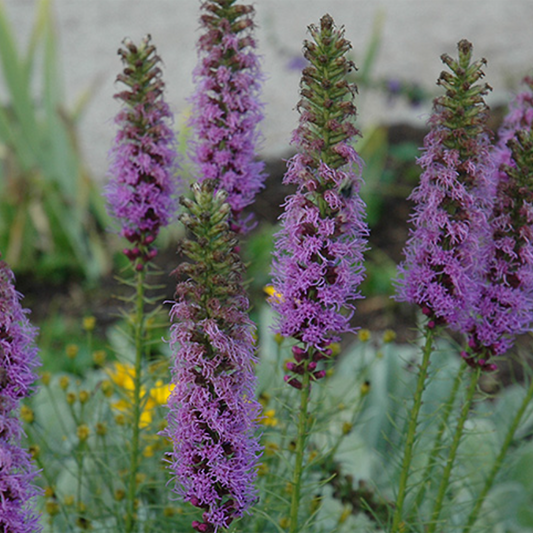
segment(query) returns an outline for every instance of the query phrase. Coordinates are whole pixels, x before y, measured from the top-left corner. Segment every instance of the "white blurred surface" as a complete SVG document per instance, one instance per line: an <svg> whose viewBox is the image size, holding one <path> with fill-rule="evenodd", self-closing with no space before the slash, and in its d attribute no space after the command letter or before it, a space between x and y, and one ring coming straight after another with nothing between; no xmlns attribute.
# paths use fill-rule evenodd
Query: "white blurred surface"
<svg viewBox="0 0 533 533"><path fill-rule="evenodd" d="M356 63L366 49L376 15L383 15L382 41L374 72L380 76L417 82L431 91L442 68L439 57L444 51L454 56L456 43L463 37L473 42L475 58L484 57L488 60L486 81L495 89L488 102L506 101L508 89L513 89L524 75L533 73L533 0L257 0L254 4L256 9L257 39L266 77L264 85L265 118L262 129L265 139L262 148L263 157L280 157L286 154L291 131L296 126L299 73L288 68L289 60L300 53L308 24L317 22L328 11L338 24L346 27L346 36L353 44ZM183 113L193 88L191 75L196 62L195 42L198 36L199 0L55 0L54 4L68 104L72 104L81 93L91 87L92 96L82 123L81 135L84 154L94 175L102 180L106 170L106 158L114 133L112 119L119 107L112 97L117 88L113 82L122 65L116 51L126 35L136 41L149 32L164 62L164 76L167 86L167 99L176 115ZM388 105L384 98L372 96L358 101L360 127L370 123L406 121L421 125L426 121L429 108L413 109L405 105ZM34 17L35 0L4 0L11 20L21 43L25 45Z"/></svg>

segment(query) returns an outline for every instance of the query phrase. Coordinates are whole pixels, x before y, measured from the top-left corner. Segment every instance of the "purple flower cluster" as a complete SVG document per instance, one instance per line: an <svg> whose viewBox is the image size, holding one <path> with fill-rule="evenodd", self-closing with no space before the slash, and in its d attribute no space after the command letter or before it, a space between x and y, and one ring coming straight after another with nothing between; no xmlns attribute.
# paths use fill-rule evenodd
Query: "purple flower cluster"
<svg viewBox="0 0 533 533"><path fill-rule="evenodd" d="M330 344L339 340L339 333L351 331L350 320L356 299L360 297L358 288L363 279L363 254L366 244L367 227L363 220L364 206L358 195L359 177L355 170L360 163L355 150L346 144L341 147L348 163L355 164L342 169L334 169L323 163L313 172L305 183L300 183L296 193L288 197L284 206L285 210L281 218L282 228L277 237L274 272L274 286L277 292L270 300L279 314L279 334L294 338L319 350L324 350ZM298 182L301 175L311 170L304 163L305 155L298 154L289 161L284 183Z"/></svg>
<svg viewBox="0 0 533 533"><path fill-rule="evenodd" d="M533 188L531 184L533 179L533 81L525 79L530 87L516 96L499 131L499 140L492 153L495 164L495 173L497 185L494 207L491 219L492 242L494 246L486 274L486 280L477 310L477 320L469 332L469 353L464 355L468 363L492 370L496 366L487 362L490 356L505 354L512 346L515 335L529 331L533 322Z"/></svg>
<svg viewBox="0 0 533 533"><path fill-rule="evenodd" d="M133 246L123 251L139 270L155 256L157 252L153 244L161 227L168 225L175 215L177 204L175 197L177 192L175 142L175 136L169 124L173 118L168 106L162 99L164 86L158 64L160 60L148 35L139 47L125 40L125 47L119 50L123 62L126 66L123 73L116 78L130 88L115 95L126 105L118 114L115 120L119 128L111 152L110 181L105 189L110 213L121 224L121 233Z"/></svg>
<svg viewBox="0 0 533 533"><path fill-rule="evenodd" d="M175 387L170 396L167 434L174 446L169 465L176 477L176 492L193 505L203 510L202 521L195 520L192 525L196 531L210 533L229 526L233 520L248 510L257 497L253 486L260 447L254 435L261 407L255 399L255 377L253 372L255 327L247 315L249 304L242 285L242 264L234 249L237 241L229 229L230 208L224 190L214 194L215 182L205 181L200 185L193 185L194 201L182 199L188 212L179 217L197 239L183 241L182 249L192 262L180 264L176 272L186 278L177 285L175 303L171 311L172 326L171 345L175 360L172 372Z"/></svg>
<svg viewBox="0 0 533 533"><path fill-rule="evenodd" d="M209 0L202 3L203 14L200 19L204 32L198 43L200 61L195 73L196 89L192 100L193 106L191 125L196 135L196 140L192 157L198 167L199 182L205 179L215 180L218 188L226 191L232 211L231 221L236 232L244 232L249 221L242 217L242 211L254 201L255 196L262 187L264 182L263 163L256 161L256 146L259 139L257 125L262 118L262 107L258 100L262 76L255 50L255 42L252 35L254 10L252 6L239 4L234 0Z"/></svg>
<svg viewBox="0 0 533 533"><path fill-rule="evenodd" d="M364 220L364 205L358 196L361 162L350 141L358 133L350 120L356 113L352 98L357 89L345 79L353 66L345 56L351 45L343 37L343 31L335 28L332 18L327 15L321 19L320 28L313 26L309 28L315 42L304 42L304 54L310 65L302 72L300 109L301 113L299 126L294 134L293 140L300 152L289 161L284 183L297 185L296 193L287 198L281 219L282 228L277 236L273 275L275 294L270 300L279 315L278 331L281 335L294 338L304 346L294 346L295 363L289 363L288 369L296 375L310 372L313 380L324 376L324 371L316 369L317 363L330 355L329 345L338 340L341 333L351 331L350 320L353 313L355 300L361 297L358 288L363 278L363 258L368 230ZM299 378L286 376L286 382L297 388L302 387Z"/></svg>
<svg viewBox="0 0 533 533"><path fill-rule="evenodd" d="M36 473L28 452L20 447L20 442L23 432L17 413L22 399L30 395L36 376L34 369L39 363L35 339L37 331L33 328L20 304L20 296L13 287L14 277L7 264L0 260L0 531L12 533L29 533L41 531L38 516L34 513L31 499L38 492L32 483Z"/></svg>
<svg viewBox="0 0 533 533"><path fill-rule="evenodd" d="M471 64L472 45L464 40L459 43L459 60L455 61L445 54L442 58L452 71L442 73L438 83L446 89L446 95L435 99L435 111L429 122L431 130L424 140L424 153L418 161L423 170L419 185L409 198L416 204L411 220L413 226L405 250L405 261L399 266L398 300L418 304L429 318L428 328L442 323L466 334L474 320L474 309L480 297L488 258L492 248L488 220L491 211L494 194L493 176L494 165L490 157L490 141L486 131L487 109L482 96L489 90L487 85L476 85L476 81L484 75L481 69L484 61Z"/></svg>

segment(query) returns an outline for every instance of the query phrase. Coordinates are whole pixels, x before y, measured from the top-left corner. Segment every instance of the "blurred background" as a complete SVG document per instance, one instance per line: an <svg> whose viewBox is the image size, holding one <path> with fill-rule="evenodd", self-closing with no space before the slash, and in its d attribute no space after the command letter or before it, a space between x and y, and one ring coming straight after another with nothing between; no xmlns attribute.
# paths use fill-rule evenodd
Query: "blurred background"
<svg viewBox="0 0 533 533"><path fill-rule="evenodd" d="M508 93L533 66L533 2L529 0L307 0L258 0L253 3L256 9L257 39L266 78L264 85L265 118L263 129L265 139L261 154L266 158L274 158L286 153L290 133L296 124L299 74L297 61L308 24L317 23L324 13L329 12L337 23L346 26L346 36L353 44L354 61L361 68L372 39L378 37L371 73L373 79L413 83L432 94L441 69L440 56L444 51L453 55L457 41L465 37L473 43L475 56L488 58L487 80L494 90L488 102L495 104L508 100ZM199 0L55 0L51 2L54 22L57 32L60 73L64 83L65 106L73 108L80 97L88 98L79 125L81 147L95 177L101 180L106 172L106 157L114 132L112 118L119 107L112 97L117 88L113 82L121 66L116 50L126 35L136 41L147 33L151 34L166 67L164 74L168 89L167 98L177 116L186 111L188 98L193 88L191 77L196 61L195 43L198 36ZM428 105L413 107L403 98L393 102L383 91L361 92L358 105L361 124L405 122L422 127L427 119ZM18 44L26 49L34 24L38 0L3 0Z"/></svg>

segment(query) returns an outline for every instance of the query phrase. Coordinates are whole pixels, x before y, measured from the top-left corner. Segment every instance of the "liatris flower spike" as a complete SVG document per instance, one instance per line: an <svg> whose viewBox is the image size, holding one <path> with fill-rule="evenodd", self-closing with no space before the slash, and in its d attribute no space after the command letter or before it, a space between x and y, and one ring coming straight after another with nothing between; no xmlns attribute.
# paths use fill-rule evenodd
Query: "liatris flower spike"
<svg viewBox="0 0 533 533"><path fill-rule="evenodd" d="M294 361L286 367L295 375L285 377L289 384L297 388L302 386L301 375L311 371L311 379L318 379L324 376L324 370L317 369L317 362L332 355L328 345L341 339L339 334L353 330L350 324L355 302L360 296L358 287L363 279L363 258L368 230L364 220L364 206L358 194L360 178L361 162L351 143L358 132L351 122L357 112L352 102L357 88L346 80L354 65L345 57L351 45L343 36L343 30L335 27L331 16L325 15L320 22L320 28L312 25L309 29L314 42L304 42L304 54L310 65L303 69L301 82L300 123L292 138L299 152L289 161L283 183L297 185L297 192L286 199L281 230L277 236L273 276L275 292L270 301L279 314L278 331L282 336L295 338L299 343L293 347Z"/></svg>
<svg viewBox="0 0 533 533"><path fill-rule="evenodd" d="M220 190L214 194L215 181L208 180L193 186L194 199L181 199L187 211L180 218L196 240L184 240L180 249L193 262L181 264L176 273L186 278L177 284L176 301L171 311L172 325L171 346L174 354L173 379L175 386L170 396L167 435L172 441L171 467L176 479L176 491L187 501L204 510L203 521L193 521L193 528L200 532L212 532L229 527L230 523L250 508L256 498L254 482L259 445L254 435L260 410L254 394L255 378L253 372L255 327L246 313L249 305L242 283L243 265L234 250L237 240L229 229L230 205L226 202L227 192Z"/></svg>
<svg viewBox="0 0 533 533"><path fill-rule="evenodd" d="M14 277L7 264L0 260L0 530L12 533L31 533L41 531L38 516L34 513L32 499L38 492L32 484L36 471L30 459L29 453L20 447L20 440L23 432L17 412L20 407L20 402L32 392L32 386L36 379L35 368L39 363L35 339L37 331L31 325L27 317L27 311L23 310L20 304L20 297L13 285Z"/></svg>
<svg viewBox="0 0 533 533"><path fill-rule="evenodd" d="M482 67L485 61L471 62L472 46L466 39L458 43L459 57L457 61L445 54L441 59L452 72L442 72L438 82L447 92L434 100L434 113L429 122L431 130L424 140L424 152L418 161L423 170L419 185L409 197L416 205L411 221L413 226L405 250L405 260L399 267L400 278L397 284L397 299L419 305L428 319L428 328L444 323L465 334L471 328L475 305L479 298L491 246L488 220L492 207L494 189L492 177L494 166L489 155L490 145L486 124L488 113L483 97L491 87L485 84L476 84L483 75Z"/></svg>
<svg viewBox="0 0 533 533"><path fill-rule="evenodd" d="M257 126L262 118L262 106L259 101L261 74L253 36L253 6L240 4L234 0L208 0L202 3L203 14L200 19L203 32L198 44L200 62L195 72L196 90L192 99L193 108L191 125L196 136L192 158L197 163L199 180L215 179L217 189L225 190L228 195L227 200L232 210L230 220L233 230L239 233L247 231L250 221L242 216L242 211L254 201L255 196L262 187L264 182L263 163L256 161L256 148L259 138Z"/></svg>
<svg viewBox="0 0 533 533"><path fill-rule="evenodd" d="M492 154L496 167L497 190L491 225L494 247L481 300L479 306L476 323L469 332L469 351L462 354L471 366L480 366L485 370L495 370L496 364L487 362L491 356L502 355L512 347L515 335L529 331L533 323L533 115L533 80L525 79L528 88L515 97L499 131L499 140Z"/></svg>
<svg viewBox="0 0 533 533"><path fill-rule="evenodd" d="M157 251L153 244L161 228L169 224L176 214L178 187L176 173L175 137L170 125L173 119L170 109L162 97L164 87L159 66L160 59L148 35L138 47L128 40L124 41L124 47L118 51L126 68L116 79L129 88L114 96L125 104L115 119L119 129L111 152L110 181L105 189L110 213L121 224L121 233L132 245L123 251L139 271L155 256Z"/></svg>

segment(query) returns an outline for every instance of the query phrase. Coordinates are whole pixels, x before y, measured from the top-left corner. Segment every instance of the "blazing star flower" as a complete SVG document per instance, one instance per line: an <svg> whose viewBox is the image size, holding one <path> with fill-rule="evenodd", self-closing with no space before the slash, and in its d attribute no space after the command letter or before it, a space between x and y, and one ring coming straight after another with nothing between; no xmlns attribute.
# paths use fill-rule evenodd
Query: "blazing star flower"
<svg viewBox="0 0 533 533"><path fill-rule="evenodd" d="M329 345L340 340L339 334L353 330L350 324L355 300L361 297L358 288L363 278L363 255L366 245L367 227L364 221L364 206L358 194L359 189L361 161L350 143L357 132L350 120L356 113L352 98L357 88L345 79L354 65L344 57L351 46L343 37L343 30L336 29L330 15L321 18L320 28L311 25L309 29L315 42L304 42L304 54L310 65L302 72L300 111L300 123L292 138L299 151L288 163L284 184L296 184L297 192L286 200L284 213L281 218L282 228L277 236L273 275L274 296L269 300L279 315L277 330L281 335L296 339L301 344L293 349L295 360L287 368L297 375L311 370L313 379L324 377L324 371L316 369L318 360L331 356ZM286 376L286 382L297 388L302 387L299 378Z"/></svg>
<svg viewBox="0 0 533 533"><path fill-rule="evenodd" d="M109 212L121 224L121 233L133 246L123 251L140 271L146 263L155 257L157 251L152 245L162 227L166 226L175 216L177 204L175 197L178 187L176 174L175 136L169 125L173 120L171 111L162 98L164 86L158 64L160 60L148 35L138 47L128 40L124 42L125 47L118 51L126 68L116 79L130 88L114 96L123 101L125 106L116 117L116 122L119 127L111 153L110 180L106 188Z"/></svg>
<svg viewBox="0 0 533 533"><path fill-rule="evenodd" d="M196 89L192 100L193 108L191 125L197 137L192 158L197 163L199 180L215 180L218 189L226 190L232 211L231 217L232 229L238 232L246 232L249 220L242 217L242 211L254 201L255 196L262 187L265 177L263 172L264 164L255 160L259 135L256 128L262 117L262 107L258 99L262 77L255 51L255 41L252 35L254 10L252 6L239 4L234 0L209 0L202 3L203 14L200 20L204 32L199 41L198 47L200 62L195 72Z"/></svg>
<svg viewBox="0 0 533 533"><path fill-rule="evenodd" d="M488 361L491 356L502 355L512 347L515 335L529 331L533 323L533 186L533 80L526 79L529 89L522 92L515 97L499 131L499 140L492 153L497 183L495 203L491 221L491 225L494 247L479 306L477 320L469 332L469 352L463 354L469 364L493 371L497 367Z"/></svg>
<svg viewBox="0 0 533 533"><path fill-rule="evenodd" d="M482 97L490 88L486 85L475 85L484 74L481 69L484 60L471 64L472 46L468 41L463 40L458 43L459 60L455 61L446 54L441 58L453 73L443 72L438 82L447 92L433 102L435 111L429 122L431 130L424 140L424 152L418 161L423 170L419 185L409 197L416 205L411 221L413 226L405 250L405 260L399 267L400 278L397 284L397 300L418 304L429 319L427 326L431 328L438 324L446 324L465 334L472 325L475 306L479 298L491 246L488 218L491 211L494 194L493 175L494 165L490 157L490 142L486 132L487 108Z"/></svg>
<svg viewBox="0 0 533 533"><path fill-rule="evenodd" d="M19 296L14 287L14 276L6 263L0 260L0 530L12 533L31 533L40 531L39 518L34 512L32 498L38 493L32 482L37 472L31 462L29 453L19 445L23 432L20 420L16 413L19 409L21 400L30 395L36 376L34 369L39 363L35 339L37 332L31 325L27 317L27 311L22 309Z"/></svg>
<svg viewBox="0 0 533 533"><path fill-rule="evenodd" d="M193 186L194 200L181 199L188 212L180 217L196 239L183 241L181 249L192 262L180 264L176 272L186 278L177 285L175 303L171 311L172 324L171 345L175 360L172 372L175 387L170 394L167 436L172 441L174 450L170 458L170 467L176 478L176 492L193 505L204 510L201 522L196 520L191 524L196 531L210 533L229 526L234 519L247 511L256 499L254 484L259 445L254 436L260 409L254 395L255 377L253 373L255 327L247 315L249 304L242 285L242 264L234 249L237 241L229 229L230 206L226 201L226 193L220 190L214 195L215 182L208 180Z"/></svg>

